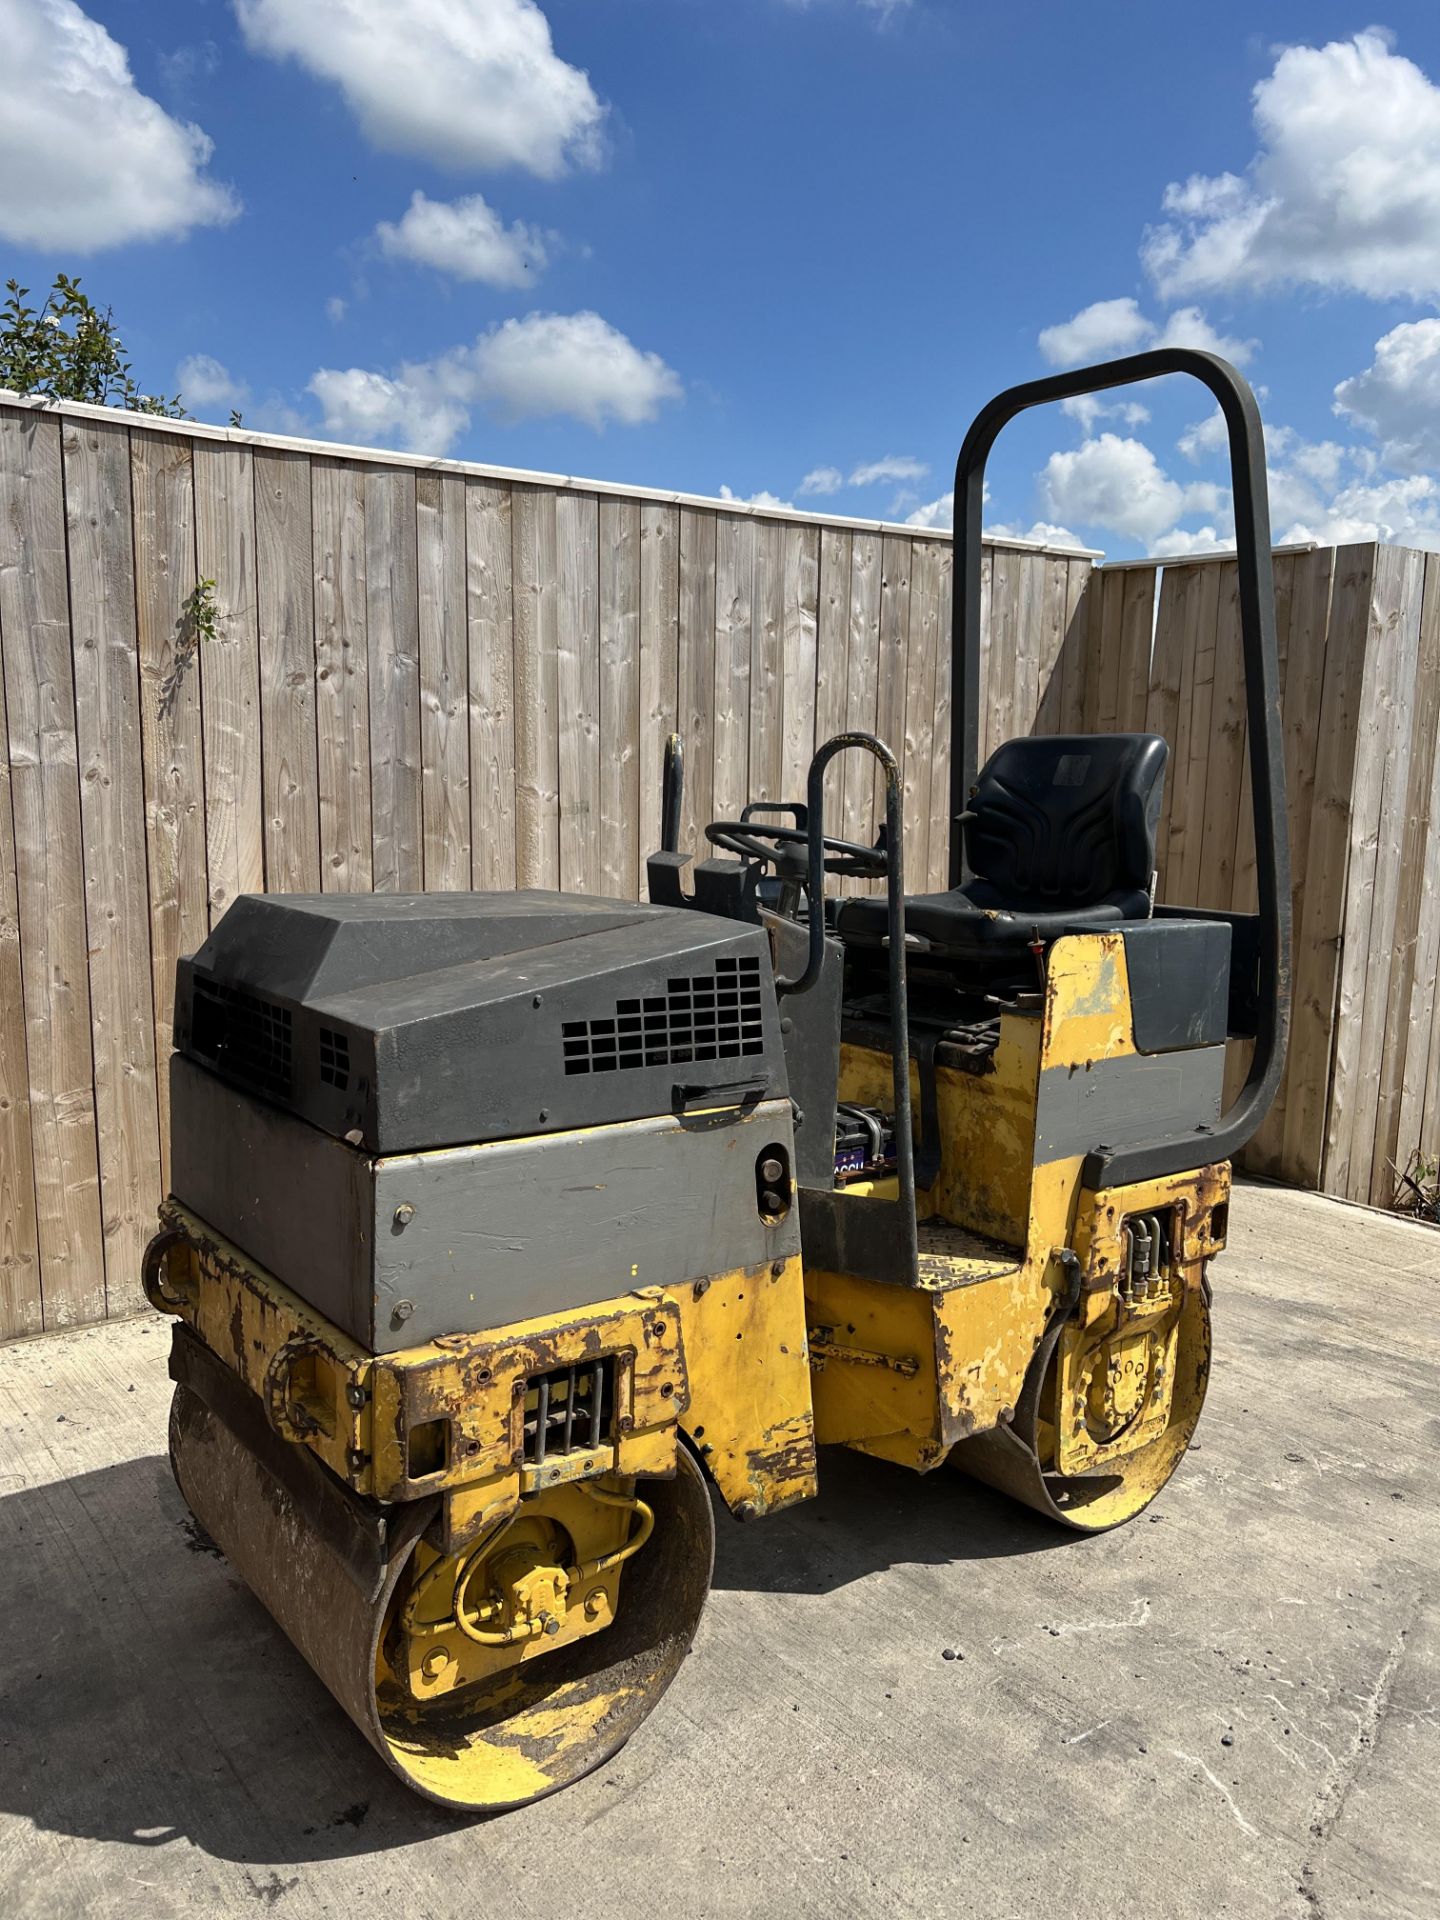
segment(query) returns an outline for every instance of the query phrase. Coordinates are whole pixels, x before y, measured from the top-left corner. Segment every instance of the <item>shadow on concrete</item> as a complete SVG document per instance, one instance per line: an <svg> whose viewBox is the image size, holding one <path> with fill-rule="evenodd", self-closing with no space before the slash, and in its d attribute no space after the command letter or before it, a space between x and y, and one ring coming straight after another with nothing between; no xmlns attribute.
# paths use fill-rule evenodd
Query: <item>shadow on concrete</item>
<svg viewBox="0 0 1440 1920"><path fill-rule="evenodd" d="M0 1508L0 1807L44 1829L143 1850L180 1842L254 1869L254 1897L273 1904L286 1891L285 1866L369 1854L485 1822L430 1807L393 1777L189 1514L160 1455L8 1494ZM1067 1543L1039 1518L949 1470L922 1478L842 1450L826 1450L820 1499L742 1527L719 1508L716 1587L821 1595L898 1564L938 1564L1035 1552Z"/></svg>
<svg viewBox="0 0 1440 1920"><path fill-rule="evenodd" d="M712 1489L717 1533L714 1587L813 1595L831 1592L896 1565L942 1565L1076 1547L1078 1539L1021 1505L945 1466L921 1477L893 1464L837 1447L821 1450L819 1498L744 1525L736 1523Z"/></svg>
<svg viewBox="0 0 1440 1920"><path fill-rule="evenodd" d="M27 1818L38 1828L145 1850L184 1841L208 1855L254 1866L255 1900L271 1905L288 1890L282 1867L411 1845L484 1819L455 1815L422 1801L395 1779L188 1513L162 1456L153 1456L7 1496L0 1508L0 1810ZM143 1864L124 1869L143 1883Z"/></svg>

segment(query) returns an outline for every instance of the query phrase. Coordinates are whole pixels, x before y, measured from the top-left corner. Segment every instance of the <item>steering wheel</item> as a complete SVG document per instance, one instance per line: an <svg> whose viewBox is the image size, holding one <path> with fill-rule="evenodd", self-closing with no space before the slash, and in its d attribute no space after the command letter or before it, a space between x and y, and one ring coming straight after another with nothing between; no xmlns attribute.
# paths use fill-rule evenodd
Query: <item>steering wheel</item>
<svg viewBox="0 0 1440 1920"><path fill-rule="evenodd" d="M810 835L805 828L759 824L753 821L720 821L713 822L705 829L707 838L717 848L776 866L788 877L803 878L806 868L806 858L791 855L790 848L808 850ZM867 846L826 835L821 841L829 856L824 860L824 871L838 875L867 878L882 877L888 872L888 856L884 845Z"/></svg>

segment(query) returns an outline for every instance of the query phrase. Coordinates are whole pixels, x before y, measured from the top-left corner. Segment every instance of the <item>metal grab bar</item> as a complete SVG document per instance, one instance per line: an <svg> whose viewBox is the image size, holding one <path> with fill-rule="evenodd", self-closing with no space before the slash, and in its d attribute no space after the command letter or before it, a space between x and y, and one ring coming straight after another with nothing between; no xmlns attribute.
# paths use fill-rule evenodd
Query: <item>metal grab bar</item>
<svg viewBox="0 0 1440 1920"><path fill-rule="evenodd" d="M885 775L885 829L888 954L893 1092L900 1231L908 1251L908 1270L913 1276L918 1264L914 1147L912 1125L904 919L903 799L898 761L890 748L876 736L863 730L837 734L815 752L807 778L807 849L808 949L805 969L795 978L775 977L778 995L805 993L820 977L824 952L824 775L831 761L846 750L862 749L879 761Z"/></svg>

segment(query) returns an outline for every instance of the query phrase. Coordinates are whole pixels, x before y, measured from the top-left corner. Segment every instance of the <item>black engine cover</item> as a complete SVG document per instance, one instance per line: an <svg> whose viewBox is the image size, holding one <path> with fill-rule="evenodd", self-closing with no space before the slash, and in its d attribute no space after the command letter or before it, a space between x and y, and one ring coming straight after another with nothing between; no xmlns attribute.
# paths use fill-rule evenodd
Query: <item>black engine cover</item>
<svg viewBox="0 0 1440 1920"><path fill-rule="evenodd" d="M548 892L407 895L246 895L234 903L197 954L178 965L175 1047L211 1072L370 1152L386 1154L515 1137L715 1106L719 1089L749 1100L784 1096L787 1090L768 943L762 929L696 912Z"/></svg>

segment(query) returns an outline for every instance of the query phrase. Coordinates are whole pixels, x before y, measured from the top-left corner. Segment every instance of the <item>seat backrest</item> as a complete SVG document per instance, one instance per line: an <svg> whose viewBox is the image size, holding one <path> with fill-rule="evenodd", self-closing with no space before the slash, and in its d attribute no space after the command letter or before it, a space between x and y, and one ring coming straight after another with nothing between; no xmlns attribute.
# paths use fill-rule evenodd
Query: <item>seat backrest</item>
<svg viewBox="0 0 1440 1920"><path fill-rule="evenodd" d="M1168 751L1164 738L1150 734L1017 737L1000 746L981 769L965 826L967 860L973 873L1016 902L1049 902L1059 907L1089 906L1120 892L1149 889L1155 863L1155 844Z"/></svg>

